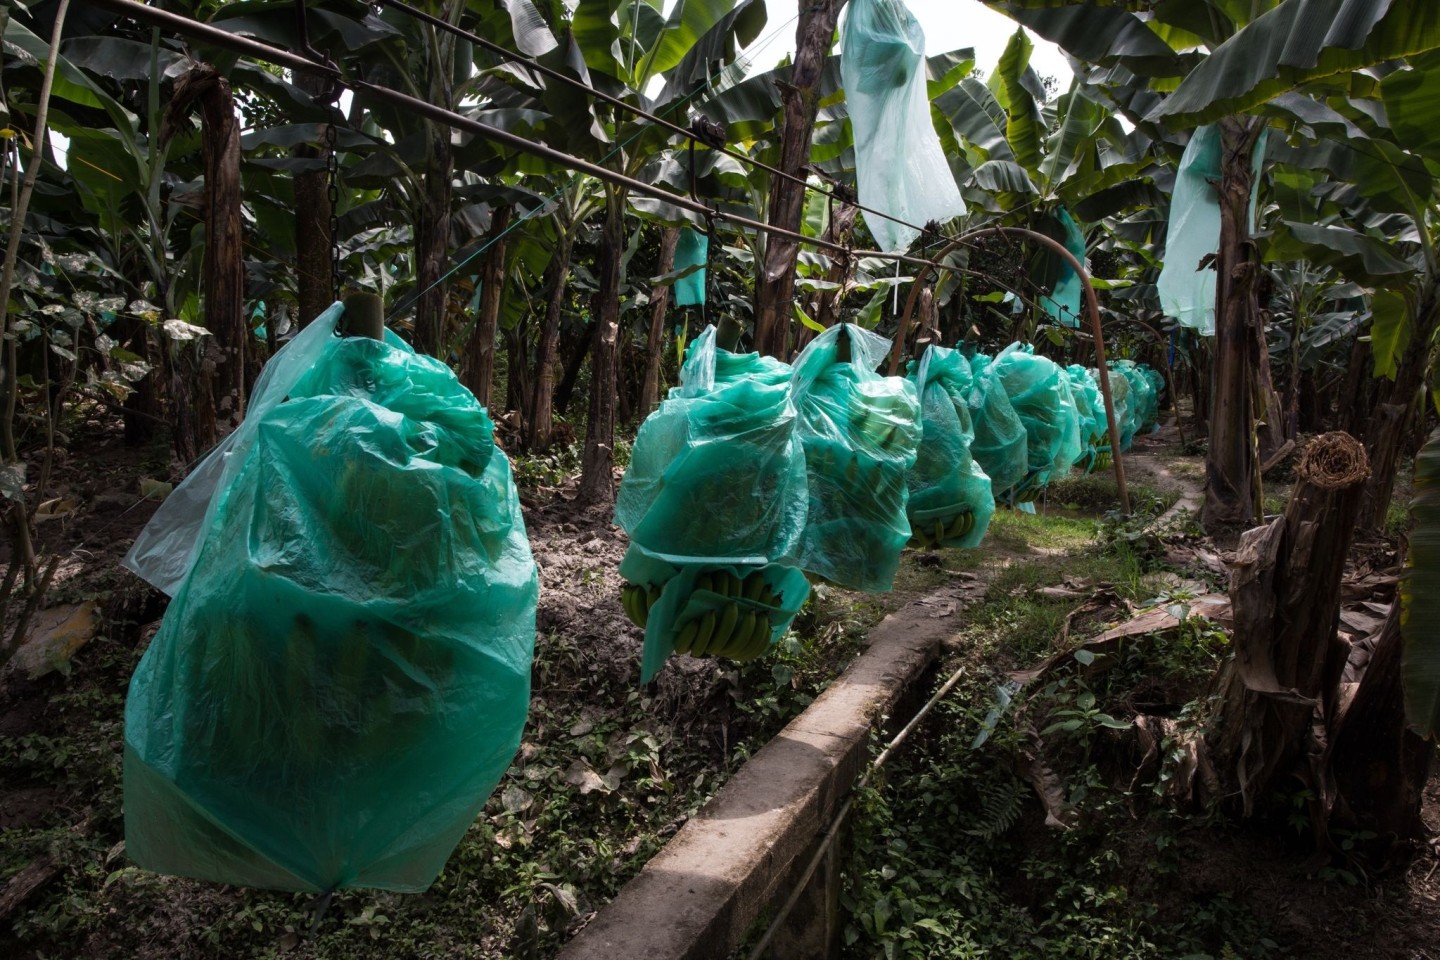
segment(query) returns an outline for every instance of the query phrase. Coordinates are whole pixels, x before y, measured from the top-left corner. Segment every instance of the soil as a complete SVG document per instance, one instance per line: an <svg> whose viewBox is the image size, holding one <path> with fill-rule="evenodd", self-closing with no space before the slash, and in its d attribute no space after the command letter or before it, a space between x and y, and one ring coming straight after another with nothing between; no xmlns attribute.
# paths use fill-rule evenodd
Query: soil
<svg viewBox="0 0 1440 960"><path fill-rule="evenodd" d="M115 424L100 418L80 426L69 440L76 453L56 463L51 496L75 501L76 513L40 525L40 552L63 557L47 599L49 605L95 599L100 608L100 634L60 671L33 680L12 672L0 682L0 743L63 736L85 725L104 732L108 749L118 756L121 729L119 710L128 676L163 613L165 598L118 566L121 558L156 506L138 495L140 478L177 480L183 472L160 447L126 448ZM1370 875L1353 868L1321 872L1306 851L1275 833L1194 824L1183 833L1185 870L1159 892L1167 910L1185 911L1221 894L1244 900L1288 942L1291 956L1338 960L1358 957L1440 960L1440 857L1432 844L1401 869ZM537 647L550 665L535 677L536 708L609 689L620 699L637 689L641 635L620 609L618 566L628 543L606 507L581 509L570 499L574 480L563 488L521 491L527 527L541 579ZM42 850L53 832L85 822L93 848L111 848L123 834L117 797L100 804L82 777L45 782L0 771L0 838L35 835L29 849ZM710 743L714 768L723 770L747 721L732 709L732 685L711 664L677 657L645 692L654 702L654 714L701 744ZM165 929L148 928L149 956L226 956L207 952L202 927L245 902L238 893L184 882L181 896L157 918ZM1172 516L1197 507L1203 474L1200 460L1182 455L1173 427L1140 439L1125 462L1130 482L1179 494ZM920 555L907 565L912 589L976 575L938 569L933 555ZM72 946L71 957L136 956L127 937L100 936ZM1426 792L1424 817L1433 834L1440 831L1439 774ZM1112 841L1121 850L1151 843L1144 818ZM34 956L10 937L14 915L0 919L0 955ZM21 909L66 909L40 890ZM0 886L30 861L0 860ZM1372 545L1376 570L1394 550L1384 543ZM122 862L106 855L98 869L115 870ZM1012 551L999 562L1024 562L1022 554ZM67 870L95 870L95 865L76 861ZM81 701L73 693L83 682L90 693ZM1038 844L1048 834L1042 827L1034 832ZM1156 883L1137 874L1135 884ZM608 705L595 701L597 715Z"/></svg>

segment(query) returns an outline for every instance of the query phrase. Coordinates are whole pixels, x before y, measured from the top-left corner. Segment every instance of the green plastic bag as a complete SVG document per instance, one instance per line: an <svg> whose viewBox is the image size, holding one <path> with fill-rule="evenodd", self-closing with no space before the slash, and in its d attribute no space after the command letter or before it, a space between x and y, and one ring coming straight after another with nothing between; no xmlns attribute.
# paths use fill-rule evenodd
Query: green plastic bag
<svg viewBox="0 0 1440 960"><path fill-rule="evenodd" d="M983 540L996 506L990 480L969 453L975 432L969 409L969 397L973 383L969 365L960 351L931 345L918 363L910 361L907 377L914 383L921 400L922 434L915 463L907 475L909 494L907 513L912 530L927 545L973 548Z"/></svg>
<svg viewBox="0 0 1440 960"><path fill-rule="evenodd" d="M861 204L914 225L946 221L965 213L965 205L933 125L924 56L924 32L902 0L852 0L844 25L840 69L853 135L858 193ZM908 248L919 235L917 229L863 212L863 217L880 250L899 251Z"/></svg>
<svg viewBox="0 0 1440 960"><path fill-rule="evenodd" d="M789 559L799 550L805 527L808 495L804 454L796 432L796 409L791 399L791 369L780 361L757 354L736 354L717 348L712 325L692 342L680 374L682 382L640 427L617 499L616 521L632 540L619 572L629 582L660 589L660 599L648 609L641 682L648 682L671 654L677 626L714 606L721 596L692 598L696 577L706 571L726 570L742 578L758 569L782 602L771 606L772 642L787 629L809 592L808 584Z"/></svg>
<svg viewBox="0 0 1440 960"><path fill-rule="evenodd" d="M1028 469L1028 439L1025 427L1010 402L1003 385L992 367L992 358L979 353L970 359L974 382L969 401L976 435L971 447L971 455L991 479L993 495L998 499L1009 492L1024 480Z"/></svg>
<svg viewBox="0 0 1440 960"><path fill-rule="evenodd" d="M906 512L908 494L906 475L915 462L920 433L918 397L913 383L900 377L884 377L874 372L889 353L890 341L852 324L838 324L815 338L795 360L792 383L799 419L797 428L805 451L809 489L808 512L799 558L801 568L836 585L879 593L891 589L902 551L912 535ZM842 336L848 341L849 360L842 360Z"/></svg>
<svg viewBox="0 0 1440 960"><path fill-rule="evenodd" d="M1072 328L1079 328L1081 321L1081 308L1083 288L1080 277L1070 265L1057 255L1048 251L1047 262L1052 265L1053 277L1041 277L1042 284L1051 287L1052 293L1039 297L1039 303L1046 313L1062 325ZM1055 210L1055 220L1059 227L1060 236L1056 237L1080 263L1084 264L1086 253L1085 236L1067 210L1062 206Z"/></svg>
<svg viewBox="0 0 1440 960"><path fill-rule="evenodd" d="M1196 129L1186 147L1176 174L1167 229L1164 262L1156 285L1162 310L1180 324L1208 337L1214 335L1217 279L1214 269L1200 267L1201 260L1218 252L1221 228L1220 204L1215 186L1221 179L1222 137L1218 126L1206 125ZM1255 146L1252 162L1253 182L1260 183L1269 130L1263 130ZM1258 192L1251 190L1249 217L1253 230Z"/></svg>
<svg viewBox="0 0 1440 960"><path fill-rule="evenodd" d="M1109 377L1117 431L1120 441L1122 453L1129 450L1136 430L1135 411L1130 379L1122 374L1113 362L1108 364L1110 373ZM1098 376L1097 368L1091 368L1091 376Z"/></svg>
<svg viewBox="0 0 1440 960"><path fill-rule="evenodd" d="M417 893L430 885L513 758L527 714L538 584L508 461L493 443L490 417L443 363L414 352L391 333L385 341L334 336L342 306L336 303L275 357L259 384L254 403L213 468L186 481L158 514L126 563L156 584L172 584L177 564L155 561L157 545L169 544L186 555L176 591L163 623L132 677L125 713L124 797L127 853L144 869L237 885L314 892L359 886Z"/></svg>
<svg viewBox="0 0 1440 960"><path fill-rule="evenodd" d="M707 235L688 227L681 229L675 253L674 268L676 273L697 267L693 272L674 281L675 306L680 307L706 304L706 280L709 240Z"/></svg>
<svg viewBox="0 0 1440 960"><path fill-rule="evenodd" d="M1076 463L1088 473L1103 465L1100 458L1101 447L1108 454L1108 424L1102 395L1094 378L1088 370L1077 364L1067 366L1065 373L1070 382L1072 395L1077 411L1083 446L1081 457Z"/></svg>
<svg viewBox="0 0 1440 960"><path fill-rule="evenodd" d="M1111 364L1111 370L1120 373L1130 386L1130 406L1133 423L1132 436L1150 432L1157 428L1158 414L1158 402L1155 387L1133 360L1118 360Z"/></svg>
<svg viewBox="0 0 1440 960"><path fill-rule="evenodd" d="M1016 343L1004 349L995 359L991 368L999 379L1027 433L1027 474L1013 491L1013 499L1023 503L1047 485L1052 474L1067 472L1080 454L1078 415L1070 394L1068 379L1057 364L1032 352L1033 347Z"/></svg>

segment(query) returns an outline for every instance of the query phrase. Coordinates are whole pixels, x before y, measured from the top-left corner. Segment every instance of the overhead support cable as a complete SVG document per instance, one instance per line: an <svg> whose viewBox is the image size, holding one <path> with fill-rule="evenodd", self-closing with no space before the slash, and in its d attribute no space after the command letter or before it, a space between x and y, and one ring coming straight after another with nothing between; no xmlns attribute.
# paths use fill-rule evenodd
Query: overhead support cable
<svg viewBox="0 0 1440 960"><path fill-rule="evenodd" d="M400 0L376 0L379 4L392 8L470 42L502 58L570 86L597 100L607 103L696 143L702 143L738 161L787 180L822 196L853 205L869 216L878 217L915 230L923 237L928 236L943 242L949 238L937 237L934 229L912 223L858 203L855 199L844 194L814 186L805 178L787 172L698 134L696 130L684 127L615 96L606 93L578 79L448 22Z"/></svg>
<svg viewBox="0 0 1440 960"><path fill-rule="evenodd" d="M784 237L815 248L866 258L882 259L939 270L942 265L932 260L884 251L850 249L841 244L808 236L733 213L726 212L625 175L393 89L347 77L329 65L313 61L273 46L233 34L202 22L130 0L90 0L96 5L110 9L130 18L280 66L326 74L354 92L414 112L451 127L475 134L485 139L667 203L676 208L730 223L734 226Z"/></svg>

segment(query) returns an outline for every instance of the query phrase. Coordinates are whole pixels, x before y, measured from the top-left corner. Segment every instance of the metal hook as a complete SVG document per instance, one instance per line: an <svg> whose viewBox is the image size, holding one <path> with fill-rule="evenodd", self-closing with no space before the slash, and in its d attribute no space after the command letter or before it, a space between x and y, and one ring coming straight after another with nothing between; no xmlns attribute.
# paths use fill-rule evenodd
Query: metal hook
<svg viewBox="0 0 1440 960"><path fill-rule="evenodd" d="M317 100L332 104L337 98L340 90L340 82L338 76L338 64L314 48L310 42L306 4L306 0L295 0L296 22L299 39L299 52L305 57L315 63L326 68L328 86L323 94L317 95Z"/></svg>

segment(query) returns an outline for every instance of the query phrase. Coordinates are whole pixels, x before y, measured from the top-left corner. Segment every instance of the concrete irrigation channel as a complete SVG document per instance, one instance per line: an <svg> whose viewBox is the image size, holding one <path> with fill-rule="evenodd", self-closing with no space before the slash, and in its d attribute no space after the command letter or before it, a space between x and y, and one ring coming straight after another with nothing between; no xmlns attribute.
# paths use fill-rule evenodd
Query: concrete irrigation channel
<svg viewBox="0 0 1440 960"><path fill-rule="evenodd" d="M796 899L792 910L773 933L766 955L796 960L834 956L838 948L840 868L845 859L843 836L812 864L847 797L869 766L871 733L894 717L896 730L924 703L943 640L957 632L964 604L984 592L983 582L968 580L913 601L888 616L871 631L869 648L825 691L742 768L560 953L560 960L706 960L729 957L759 920L767 923L789 900Z"/></svg>

